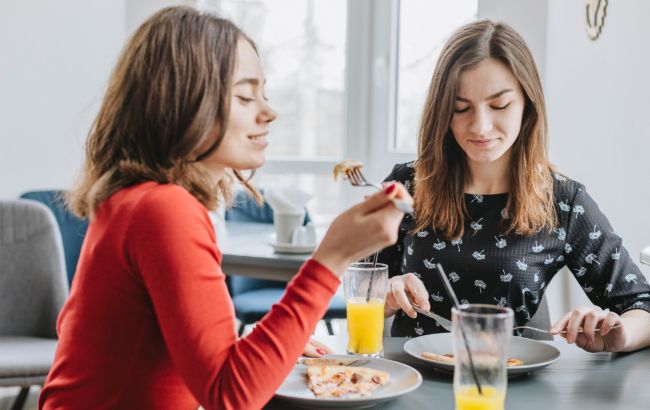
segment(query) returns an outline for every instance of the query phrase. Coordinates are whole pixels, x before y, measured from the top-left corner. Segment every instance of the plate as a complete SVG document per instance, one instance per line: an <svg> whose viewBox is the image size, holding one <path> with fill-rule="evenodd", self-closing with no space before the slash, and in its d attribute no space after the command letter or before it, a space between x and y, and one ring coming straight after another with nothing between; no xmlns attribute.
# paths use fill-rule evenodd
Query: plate
<svg viewBox="0 0 650 410"><path fill-rule="evenodd" d="M298 254L307 254L311 253L315 250L316 246L315 244L307 245L299 245L279 243L270 242L271 245L277 253Z"/></svg>
<svg viewBox="0 0 650 410"><path fill-rule="evenodd" d="M377 358L368 358L370 362L362 366L387 372L390 376L388 383L374 391L369 397L341 398L316 398L307 386L306 376L307 372L307 365L297 364L276 392L276 397L289 401L294 405L305 408L336 408L355 409L368 408L383 402L391 400L417 389L422 384L422 377L418 371L407 365L389 360ZM360 358L356 356L338 355L327 355L322 358L337 358L347 360Z"/></svg>
<svg viewBox="0 0 650 410"><path fill-rule="evenodd" d="M531 372L547 366L556 361L560 355L560 351L552 345L535 340L513 336L510 342L508 357L522 359L525 365L519 366L508 367L507 370L509 376L519 375ZM430 364L437 368L452 371L454 370L454 365L423 358L421 352L429 352L441 355L453 352L451 333L440 333L421 336L408 340L404 345L405 352L411 356L419 360Z"/></svg>

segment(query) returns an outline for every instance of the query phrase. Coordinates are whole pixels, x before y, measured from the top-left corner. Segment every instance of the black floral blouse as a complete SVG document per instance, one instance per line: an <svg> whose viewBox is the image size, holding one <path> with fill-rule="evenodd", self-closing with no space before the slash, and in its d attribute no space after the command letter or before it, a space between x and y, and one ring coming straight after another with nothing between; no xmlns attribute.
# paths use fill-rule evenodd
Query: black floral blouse
<svg viewBox="0 0 650 410"><path fill-rule="evenodd" d="M529 238L515 234L501 235L500 222L508 217L505 207L508 194L484 195L465 194L466 205L471 218L466 224L464 236L450 241L429 229L409 235L415 220L407 214L401 224L397 244L382 250L378 261L388 264L390 277L411 272L422 280L429 292L432 310L445 317L450 318L451 304L434 269L435 263L441 263L461 303L478 303L508 306L514 310L516 325L525 325L536 312L542 296L550 281L562 267L567 266L593 304L620 314L631 309L642 309L650 312L650 285L622 245L622 239L612 229L608 221L592 198L586 192L584 186L561 175L555 175L554 190L559 221L558 228L550 233L545 228ZM392 336L415 336L445 331L432 320L420 315L413 320L400 311L396 314L391 331ZM385 181L399 181L412 192L414 163L397 164Z"/></svg>

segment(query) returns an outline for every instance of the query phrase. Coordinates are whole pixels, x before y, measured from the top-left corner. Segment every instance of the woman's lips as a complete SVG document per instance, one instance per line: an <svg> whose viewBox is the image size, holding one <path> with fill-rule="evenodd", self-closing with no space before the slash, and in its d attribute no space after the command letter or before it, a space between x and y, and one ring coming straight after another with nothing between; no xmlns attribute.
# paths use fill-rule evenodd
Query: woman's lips
<svg viewBox="0 0 650 410"><path fill-rule="evenodd" d="M469 139L471 140L466 140L470 143L475 146L483 148L488 147L494 144L497 140L498 139Z"/></svg>

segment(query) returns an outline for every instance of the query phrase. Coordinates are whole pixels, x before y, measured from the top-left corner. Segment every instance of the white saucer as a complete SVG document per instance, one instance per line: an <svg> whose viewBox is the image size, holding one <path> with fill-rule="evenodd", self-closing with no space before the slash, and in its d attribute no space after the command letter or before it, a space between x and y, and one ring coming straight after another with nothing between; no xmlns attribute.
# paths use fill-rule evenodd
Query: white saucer
<svg viewBox="0 0 650 410"><path fill-rule="evenodd" d="M308 254L313 252L316 248L316 244L301 245L297 245L285 243L277 243L271 242L270 244L274 249L276 253L297 254Z"/></svg>

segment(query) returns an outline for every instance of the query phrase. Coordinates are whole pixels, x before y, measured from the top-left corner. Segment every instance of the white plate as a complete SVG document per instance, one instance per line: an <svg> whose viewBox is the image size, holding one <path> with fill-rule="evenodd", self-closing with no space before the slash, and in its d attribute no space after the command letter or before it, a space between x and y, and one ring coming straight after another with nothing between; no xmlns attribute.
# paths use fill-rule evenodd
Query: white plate
<svg viewBox="0 0 650 410"><path fill-rule="evenodd" d="M510 342L510 348L508 353L508 357L522 359L525 365L508 367L507 370L509 376L524 374L547 366L556 361L560 355L560 351L552 345L542 342L526 338L513 336ZM452 345L451 333L437 333L418 337L410 339L404 344L404 349L407 354L419 360L430 364L438 368L450 371L454 371L454 365L423 358L421 352L429 352L441 355L447 354L453 352Z"/></svg>
<svg viewBox="0 0 650 410"><path fill-rule="evenodd" d="M278 243L270 242L271 245L277 253L298 254L306 254L311 253L315 250L316 246L315 244L307 245L298 245Z"/></svg>
<svg viewBox="0 0 650 410"><path fill-rule="evenodd" d="M388 382L373 392L371 396L352 398L316 398L307 386L306 374L307 366L301 364L297 364L276 392L276 397L292 402L293 405L310 409L317 408L336 408L357 409L371 407L379 403L390 400L413 391L421 385L422 377L419 372L411 367L401 363L389 360L377 358L371 358L369 363L362 366L387 372L390 377ZM356 356L335 355L326 355L325 358L360 359Z"/></svg>

